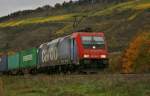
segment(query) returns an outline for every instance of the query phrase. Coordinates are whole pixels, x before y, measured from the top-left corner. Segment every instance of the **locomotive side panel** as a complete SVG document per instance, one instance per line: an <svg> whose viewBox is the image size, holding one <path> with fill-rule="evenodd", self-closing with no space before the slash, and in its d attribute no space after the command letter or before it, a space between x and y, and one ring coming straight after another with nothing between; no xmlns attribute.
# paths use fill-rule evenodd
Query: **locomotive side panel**
<svg viewBox="0 0 150 96"><path fill-rule="evenodd" d="M64 37L66 38L62 38L59 43L58 46L58 51L59 61L61 65L67 64L71 64L71 39L68 37Z"/></svg>
<svg viewBox="0 0 150 96"><path fill-rule="evenodd" d="M72 38L71 41L71 58L72 64L78 64L79 63L78 60L78 53L77 44L75 38Z"/></svg>

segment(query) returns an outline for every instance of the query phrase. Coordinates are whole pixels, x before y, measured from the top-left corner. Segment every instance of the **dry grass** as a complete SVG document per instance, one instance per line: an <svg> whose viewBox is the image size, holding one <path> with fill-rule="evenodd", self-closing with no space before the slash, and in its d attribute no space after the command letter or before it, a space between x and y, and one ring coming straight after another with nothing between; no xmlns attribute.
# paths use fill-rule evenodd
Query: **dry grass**
<svg viewBox="0 0 150 96"><path fill-rule="evenodd" d="M0 96L4 96L4 88L3 81L0 77Z"/></svg>
<svg viewBox="0 0 150 96"><path fill-rule="evenodd" d="M26 19L22 20L14 20L1 23L0 22L0 27L7 27L12 26L10 27L16 26L29 24L40 23L50 22L59 21L67 20L72 18L75 14L65 14L67 15L53 16L45 17L31 18Z"/></svg>
<svg viewBox="0 0 150 96"><path fill-rule="evenodd" d="M149 9L150 8L150 4L147 0L147 2L143 2L142 0L140 1L133 1L122 3L115 5L117 4L113 5L109 6L109 7L104 9L104 10L96 12L94 15L94 16L109 15L114 13L112 12L121 11L119 12L129 9L136 10L140 10ZM135 14L134 16L136 16Z"/></svg>
<svg viewBox="0 0 150 96"><path fill-rule="evenodd" d="M127 19L130 21L134 20L137 16L141 14L141 12L138 12L133 14Z"/></svg>
<svg viewBox="0 0 150 96"><path fill-rule="evenodd" d="M109 66L108 71L110 71L112 73L120 73L121 71L121 62L120 61L122 54L121 52L112 52L114 53L110 53L109 58Z"/></svg>
<svg viewBox="0 0 150 96"><path fill-rule="evenodd" d="M150 80L149 75L131 75L111 74L99 74L97 75L72 75L68 76L64 75L56 75L50 76L46 75L30 76L4 76L2 77L4 81L5 89L6 96L146 96L150 91L150 84L148 81Z"/></svg>
<svg viewBox="0 0 150 96"><path fill-rule="evenodd" d="M150 3L144 3L146 4L141 4L137 5L136 9L141 10L142 9L146 9L150 8Z"/></svg>

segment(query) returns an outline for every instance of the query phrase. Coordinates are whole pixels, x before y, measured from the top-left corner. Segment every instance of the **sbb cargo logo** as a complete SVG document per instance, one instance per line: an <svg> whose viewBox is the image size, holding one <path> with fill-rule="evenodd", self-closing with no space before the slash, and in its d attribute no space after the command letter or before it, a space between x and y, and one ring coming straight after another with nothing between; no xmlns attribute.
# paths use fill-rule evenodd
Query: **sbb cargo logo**
<svg viewBox="0 0 150 96"><path fill-rule="evenodd" d="M46 45L44 45L42 49L42 62L44 63L50 61L54 61L58 59L58 57L57 48L52 46L53 47L50 47Z"/></svg>

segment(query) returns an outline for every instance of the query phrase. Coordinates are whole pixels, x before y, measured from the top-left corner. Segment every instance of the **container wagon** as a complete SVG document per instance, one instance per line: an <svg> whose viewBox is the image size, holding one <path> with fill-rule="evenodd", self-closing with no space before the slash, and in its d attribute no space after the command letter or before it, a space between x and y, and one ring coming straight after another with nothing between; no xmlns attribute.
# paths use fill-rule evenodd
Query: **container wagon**
<svg viewBox="0 0 150 96"><path fill-rule="evenodd" d="M61 37L46 43L40 45L39 48L33 48L21 51L11 55L1 56L0 57L0 72L15 72L13 71L19 72L17 71L22 72L24 73L28 71L31 72L35 71L38 69L47 69L50 71L58 72L63 70L63 71L67 72L68 71L80 70L89 69L97 69L104 68L108 67L108 54L107 45L104 34L103 32L75 32L70 35L63 37Z"/></svg>

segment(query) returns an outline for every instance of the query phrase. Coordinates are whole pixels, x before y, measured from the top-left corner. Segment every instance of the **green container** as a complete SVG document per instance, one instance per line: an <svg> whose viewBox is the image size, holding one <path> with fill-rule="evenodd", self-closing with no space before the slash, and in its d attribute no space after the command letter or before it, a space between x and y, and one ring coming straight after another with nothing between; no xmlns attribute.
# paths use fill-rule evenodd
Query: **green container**
<svg viewBox="0 0 150 96"><path fill-rule="evenodd" d="M37 63L37 48L34 48L26 50L20 52L20 68L32 68L36 67Z"/></svg>
<svg viewBox="0 0 150 96"><path fill-rule="evenodd" d="M12 70L19 69L19 53L14 53L16 54L10 55L8 57L8 70Z"/></svg>

